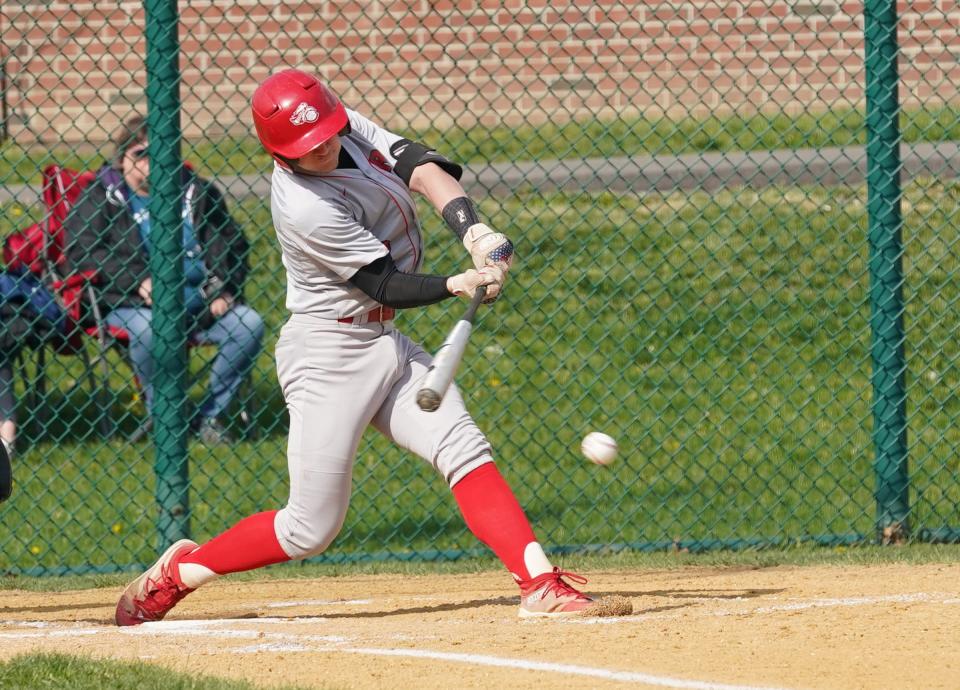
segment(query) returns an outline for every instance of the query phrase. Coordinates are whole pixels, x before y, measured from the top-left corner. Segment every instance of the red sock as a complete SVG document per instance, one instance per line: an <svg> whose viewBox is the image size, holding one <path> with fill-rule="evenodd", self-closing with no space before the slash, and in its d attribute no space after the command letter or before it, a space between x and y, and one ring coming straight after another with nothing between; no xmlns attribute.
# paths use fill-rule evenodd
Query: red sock
<svg viewBox="0 0 960 690"><path fill-rule="evenodd" d="M537 539L521 507L493 462L482 465L471 472L454 486L452 491L468 527L475 536L492 550L519 582L531 579L524 558L526 546Z"/></svg>
<svg viewBox="0 0 960 690"><path fill-rule="evenodd" d="M290 560L289 556L284 552L276 536L274 528L274 520L278 511L268 511L255 514L242 520L231 528L204 544L182 559L180 563L193 563L201 565L220 575L254 569L272 564Z"/></svg>

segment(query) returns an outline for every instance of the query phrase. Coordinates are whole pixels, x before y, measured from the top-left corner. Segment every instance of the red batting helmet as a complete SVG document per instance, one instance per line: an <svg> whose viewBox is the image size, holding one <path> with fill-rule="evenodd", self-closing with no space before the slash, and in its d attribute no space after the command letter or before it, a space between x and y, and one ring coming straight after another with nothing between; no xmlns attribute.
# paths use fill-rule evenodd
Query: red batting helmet
<svg viewBox="0 0 960 690"><path fill-rule="evenodd" d="M264 148L276 158L295 159L300 158L335 135L348 125L348 117L343 105L332 91L312 75L297 69L287 69L269 76L256 90L252 98L252 114L258 136Z"/></svg>

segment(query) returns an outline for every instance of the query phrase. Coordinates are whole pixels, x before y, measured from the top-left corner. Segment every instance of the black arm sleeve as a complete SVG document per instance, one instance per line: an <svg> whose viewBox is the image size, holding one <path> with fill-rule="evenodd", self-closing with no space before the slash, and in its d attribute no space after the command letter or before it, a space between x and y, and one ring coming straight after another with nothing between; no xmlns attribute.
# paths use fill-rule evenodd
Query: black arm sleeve
<svg viewBox="0 0 960 690"><path fill-rule="evenodd" d="M350 283L381 304L393 308L408 308L429 305L453 296L446 288L446 277L402 272L398 270L391 256L389 254L361 268L349 279Z"/></svg>

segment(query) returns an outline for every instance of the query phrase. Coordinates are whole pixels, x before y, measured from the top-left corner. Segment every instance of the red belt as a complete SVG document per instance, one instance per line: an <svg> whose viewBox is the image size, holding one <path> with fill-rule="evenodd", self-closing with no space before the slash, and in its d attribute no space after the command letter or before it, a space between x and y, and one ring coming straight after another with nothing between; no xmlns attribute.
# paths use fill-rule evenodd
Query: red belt
<svg viewBox="0 0 960 690"><path fill-rule="evenodd" d="M347 317L338 319L338 323L355 324L383 322L393 320L395 315L395 309L382 305L364 314L353 317Z"/></svg>

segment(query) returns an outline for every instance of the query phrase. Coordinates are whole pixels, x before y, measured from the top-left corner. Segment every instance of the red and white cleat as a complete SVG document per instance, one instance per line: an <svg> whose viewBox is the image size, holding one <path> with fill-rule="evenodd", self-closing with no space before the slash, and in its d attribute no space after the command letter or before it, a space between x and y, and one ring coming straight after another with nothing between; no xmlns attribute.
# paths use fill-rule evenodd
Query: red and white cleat
<svg viewBox="0 0 960 690"><path fill-rule="evenodd" d="M573 573L562 571L558 567L554 567L552 572L543 574L521 584L521 601L519 611L519 617L557 617L582 615L595 604L594 600L576 589L562 578L566 578L578 584L585 584L587 579Z"/></svg>
<svg viewBox="0 0 960 690"><path fill-rule="evenodd" d="M194 590L185 587L180 579L178 565L180 560L199 546L188 538L176 542L163 554L153 566L126 587L119 600L116 609L115 621L118 626L129 626L160 620L181 600Z"/></svg>

